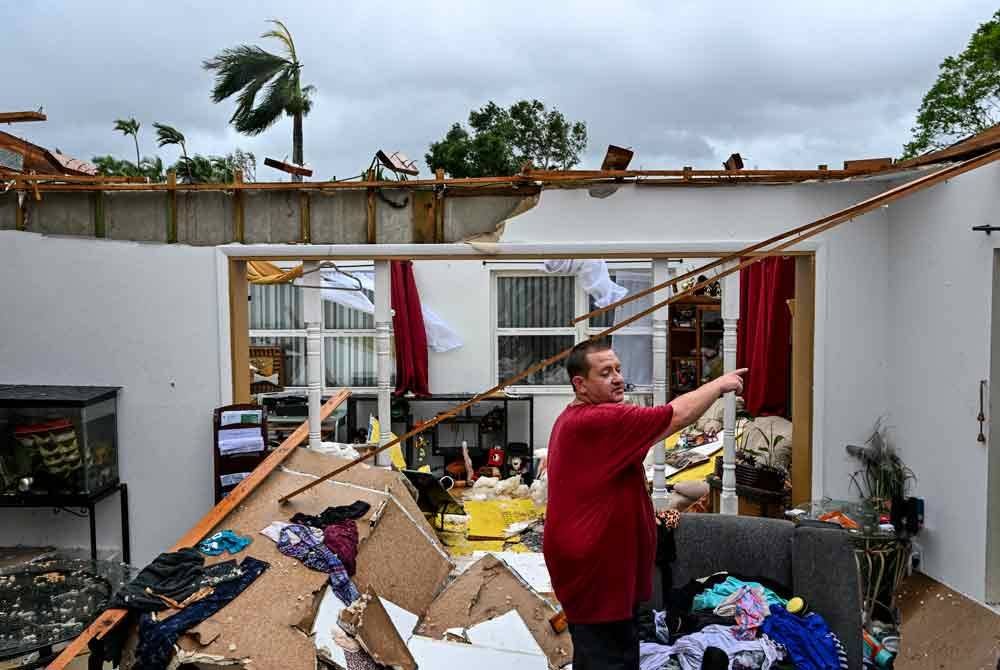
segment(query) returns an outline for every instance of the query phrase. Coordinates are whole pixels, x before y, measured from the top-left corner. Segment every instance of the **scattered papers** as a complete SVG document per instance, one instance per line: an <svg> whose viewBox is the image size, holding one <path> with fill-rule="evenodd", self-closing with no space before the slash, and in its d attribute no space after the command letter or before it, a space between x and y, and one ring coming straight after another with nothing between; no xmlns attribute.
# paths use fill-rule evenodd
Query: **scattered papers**
<svg viewBox="0 0 1000 670"><path fill-rule="evenodd" d="M218 438L218 447L220 455L227 455L243 453L252 453L264 450L265 446L263 436L260 428L241 428L219 431Z"/></svg>

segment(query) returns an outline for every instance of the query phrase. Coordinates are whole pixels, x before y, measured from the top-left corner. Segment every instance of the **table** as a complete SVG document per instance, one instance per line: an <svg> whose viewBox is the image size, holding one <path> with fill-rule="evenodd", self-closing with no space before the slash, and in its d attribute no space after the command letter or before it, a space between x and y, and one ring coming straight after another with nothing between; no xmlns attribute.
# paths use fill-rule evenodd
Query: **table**
<svg viewBox="0 0 1000 670"><path fill-rule="evenodd" d="M128 516L128 504L127 485L123 482L114 482L93 493L44 493L10 494L0 495L0 508L55 508L64 510L81 517L89 517L91 558L97 561L96 514L96 504L117 492L120 498L122 547L123 561L130 564L130 542ZM71 508L80 508L85 511L81 513L74 512Z"/></svg>

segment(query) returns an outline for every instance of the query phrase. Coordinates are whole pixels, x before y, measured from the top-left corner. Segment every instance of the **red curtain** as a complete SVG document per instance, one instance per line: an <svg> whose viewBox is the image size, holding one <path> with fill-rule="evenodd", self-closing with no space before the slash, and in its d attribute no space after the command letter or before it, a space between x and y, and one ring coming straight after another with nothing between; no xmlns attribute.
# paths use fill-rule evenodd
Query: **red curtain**
<svg viewBox="0 0 1000 670"><path fill-rule="evenodd" d="M396 371L396 382L395 395L402 395L409 391L418 396L430 396L428 382L428 348L419 295L414 278L411 261L391 261L391 304L393 311L393 325L395 345Z"/></svg>
<svg viewBox="0 0 1000 670"><path fill-rule="evenodd" d="M770 415L787 416L790 408L790 347L791 315L786 302L794 297L795 262L793 258L770 257L740 270L740 314L737 333L737 368L748 367L744 392L746 410L753 416Z"/></svg>

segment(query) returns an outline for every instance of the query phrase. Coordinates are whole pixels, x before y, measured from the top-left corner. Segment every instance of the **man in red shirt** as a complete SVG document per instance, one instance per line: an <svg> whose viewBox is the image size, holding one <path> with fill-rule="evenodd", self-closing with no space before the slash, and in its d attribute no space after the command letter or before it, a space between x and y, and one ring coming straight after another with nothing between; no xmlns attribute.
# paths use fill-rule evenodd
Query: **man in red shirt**
<svg viewBox="0 0 1000 670"><path fill-rule="evenodd" d="M652 445L694 422L720 395L731 391L742 392L744 369L724 375L660 407L642 407L623 403L625 386L618 357L606 343L587 341L576 346L565 363L576 397L555 422L549 442L547 463L548 497L543 548L555 593L566 615L574 645L573 670L610 669L639 670L639 644L636 614L638 605L651 597L656 535L653 509L647 490L643 460Z"/></svg>

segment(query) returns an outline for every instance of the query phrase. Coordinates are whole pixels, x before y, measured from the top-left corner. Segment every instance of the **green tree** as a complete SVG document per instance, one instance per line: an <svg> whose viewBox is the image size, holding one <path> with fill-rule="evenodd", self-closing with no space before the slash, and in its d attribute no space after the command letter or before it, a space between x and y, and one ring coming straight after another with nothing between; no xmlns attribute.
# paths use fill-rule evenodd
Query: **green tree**
<svg viewBox="0 0 1000 670"><path fill-rule="evenodd" d="M140 165L141 161L137 136L141 124L134 118L127 119L117 119L115 122L115 130L122 132L125 136L132 136L135 144L136 158L136 165Z"/></svg>
<svg viewBox="0 0 1000 670"><path fill-rule="evenodd" d="M490 101L482 109L470 111L468 123L472 133L458 123L453 124L442 140L432 143L424 159L432 170L443 168L451 177L506 176L519 172L526 161L539 169L568 169L579 163L580 155L587 146L587 126L583 121L570 122L556 109L547 110L544 104L537 100L522 100L505 109Z"/></svg>
<svg viewBox="0 0 1000 670"><path fill-rule="evenodd" d="M916 125L911 129L912 139L903 147L903 158L909 158L931 150L943 148L966 136L980 132L1000 122L1000 10L990 20L980 25L970 38L967 46L959 55L947 57L940 65L938 78L925 95L918 112Z"/></svg>
<svg viewBox="0 0 1000 670"><path fill-rule="evenodd" d="M140 176L139 170L136 165L126 160L120 160L111 155L93 156L91 162L96 166L98 174L102 176Z"/></svg>
<svg viewBox="0 0 1000 670"><path fill-rule="evenodd" d="M232 183L236 170L242 171L245 181L254 181L256 162L254 154L237 149L233 152L223 156L216 156L196 154L190 157L182 156L171 169L180 174L188 175L187 180L191 183Z"/></svg>
<svg viewBox="0 0 1000 670"><path fill-rule="evenodd" d="M237 106L229 122L240 132L252 136L263 133L284 114L293 119L292 161L301 166L304 162L303 133L303 118L312 110L311 96L316 89L312 86L302 86L300 76L302 65L298 59L293 39L286 26L281 21L271 20L277 28L263 34L261 38L275 38L281 43L284 55L273 54L257 46L243 45L225 49L216 56L203 62L203 68L215 72L215 83L211 97L216 104L238 93ZM267 89L258 104L257 96L266 85ZM293 174L292 181L301 181L301 177Z"/></svg>
<svg viewBox="0 0 1000 670"><path fill-rule="evenodd" d="M157 143L160 148L169 145L176 145L180 146L182 153L182 160L177 163L182 163L188 168L192 167L191 166L186 148L186 139L184 135L174 127L165 124L155 123L153 125L157 132ZM188 169L185 173L189 182L194 182L193 173Z"/></svg>

